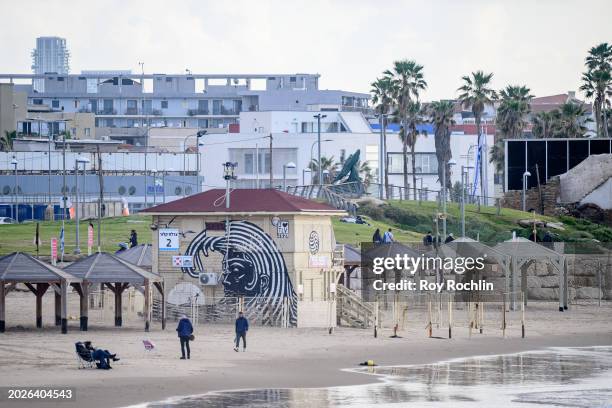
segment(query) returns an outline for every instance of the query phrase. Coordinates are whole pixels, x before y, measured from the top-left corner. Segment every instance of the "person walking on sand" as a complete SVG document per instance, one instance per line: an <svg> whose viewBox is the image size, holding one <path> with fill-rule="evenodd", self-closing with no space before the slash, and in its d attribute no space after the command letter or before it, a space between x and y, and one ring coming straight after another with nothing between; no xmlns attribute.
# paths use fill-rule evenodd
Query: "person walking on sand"
<svg viewBox="0 0 612 408"><path fill-rule="evenodd" d="M242 311L239 312L239 316L236 320L235 324L235 328L236 334L234 351L239 352L239 346L241 337L243 341L243 351L246 351L246 334L249 328L248 320L244 316Z"/></svg>
<svg viewBox="0 0 612 408"><path fill-rule="evenodd" d="M183 314L180 319L176 330L178 332L178 336L180 340L181 349L182 357L179 359L190 359L190 348L189 343L193 336L193 327L190 321L187 316ZM187 353L186 355L185 350Z"/></svg>

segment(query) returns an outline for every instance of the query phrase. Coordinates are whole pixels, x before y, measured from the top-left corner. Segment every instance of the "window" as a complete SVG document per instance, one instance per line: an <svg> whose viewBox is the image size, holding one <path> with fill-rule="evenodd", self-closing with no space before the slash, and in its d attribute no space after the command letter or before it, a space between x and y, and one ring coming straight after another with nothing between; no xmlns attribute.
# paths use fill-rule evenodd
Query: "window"
<svg viewBox="0 0 612 408"><path fill-rule="evenodd" d="M416 174L437 174L438 166L437 158L435 153L415 153L415 164ZM403 174L403 154L398 152L388 153L387 158L387 163L390 174ZM409 153L407 156L408 173L412 175L412 164L411 162L412 158Z"/></svg>
<svg viewBox="0 0 612 408"><path fill-rule="evenodd" d="M220 100L213 100L213 115L220 115L221 113L222 101Z"/></svg>
<svg viewBox="0 0 612 408"><path fill-rule="evenodd" d="M84 128L84 136L87 138L91 137L90 136L90 128Z"/></svg>
<svg viewBox="0 0 612 408"><path fill-rule="evenodd" d="M52 108L59 108L59 100L52 100Z"/></svg>
<svg viewBox="0 0 612 408"><path fill-rule="evenodd" d="M161 109L167 109L168 107L168 101L161 101Z"/></svg>
<svg viewBox="0 0 612 408"><path fill-rule="evenodd" d="M35 105L42 105L43 103L43 99L33 99L32 103Z"/></svg>
<svg viewBox="0 0 612 408"><path fill-rule="evenodd" d="M198 108L197 113L201 115L207 115L208 113L208 100L198 100Z"/></svg>
<svg viewBox="0 0 612 408"><path fill-rule="evenodd" d="M208 119L198 119L198 128L208 128Z"/></svg>
<svg viewBox="0 0 612 408"><path fill-rule="evenodd" d="M64 77L57 77L57 81L64 81Z"/></svg>
<svg viewBox="0 0 612 408"><path fill-rule="evenodd" d="M120 186L118 189L119 196L120 195L122 196L125 195L126 191L126 187L124 186Z"/></svg>
<svg viewBox="0 0 612 408"><path fill-rule="evenodd" d="M128 190L128 194L131 196L132 196L136 193L136 189L135 186L130 186Z"/></svg>
<svg viewBox="0 0 612 408"><path fill-rule="evenodd" d="M244 158L244 173L247 174L253 174L255 173L254 162L254 154L252 153L245 153Z"/></svg>
<svg viewBox="0 0 612 408"><path fill-rule="evenodd" d="M166 77L166 82L172 82L173 78L171 77Z"/></svg>

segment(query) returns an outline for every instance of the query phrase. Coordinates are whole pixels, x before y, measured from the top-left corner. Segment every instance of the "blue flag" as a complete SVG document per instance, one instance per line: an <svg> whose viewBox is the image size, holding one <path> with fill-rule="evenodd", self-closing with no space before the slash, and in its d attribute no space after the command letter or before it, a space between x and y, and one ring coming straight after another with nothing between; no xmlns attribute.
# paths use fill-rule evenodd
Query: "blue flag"
<svg viewBox="0 0 612 408"><path fill-rule="evenodd" d="M64 251L64 227L62 226L60 234L60 251L63 257Z"/></svg>

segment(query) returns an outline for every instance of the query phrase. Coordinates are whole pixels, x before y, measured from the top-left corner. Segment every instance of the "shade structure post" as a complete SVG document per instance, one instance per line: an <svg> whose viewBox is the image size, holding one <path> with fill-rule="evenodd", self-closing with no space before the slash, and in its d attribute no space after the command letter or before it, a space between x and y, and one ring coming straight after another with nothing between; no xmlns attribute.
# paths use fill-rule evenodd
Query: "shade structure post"
<svg viewBox="0 0 612 408"><path fill-rule="evenodd" d="M67 309L68 283L66 280L62 280L61 283L61 333L66 334L67 332Z"/></svg>
<svg viewBox="0 0 612 408"><path fill-rule="evenodd" d="M44 283L37 283L35 292L36 300L36 328L42 328L42 299L50 284Z"/></svg>
<svg viewBox="0 0 612 408"><path fill-rule="evenodd" d="M161 300L162 308L161 306L162 320L162 330L165 330L166 326L166 307L165 286L165 282L161 282Z"/></svg>
<svg viewBox="0 0 612 408"><path fill-rule="evenodd" d="M123 284L118 282L114 286L115 302L115 327L122 327L122 300Z"/></svg>
<svg viewBox="0 0 612 408"><path fill-rule="evenodd" d="M56 287L54 287L54 293L55 321L55 325L60 327L61 323L61 296L60 289Z"/></svg>
<svg viewBox="0 0 612 408"><path fill-rule="evenodd" d="M80 331L88 331L88 321L89 299L89 290L90 284L84 281L81 283L80 312Z"/></svg>
<svg viewBox="0 0 612 408"><path fill-rule="evenodd" d="M0 333L4 333L5 331L5 306L6 306L5 302L6 294L5 285L4 281L0 281Z"/></svg>
<svg viewBox="0 0 612 408"><path fill-rule="evenodd" d="M145 332L148 332L150 329L151 306L151 287L149 279L144 279L144 312L145 328Z"/></svg>

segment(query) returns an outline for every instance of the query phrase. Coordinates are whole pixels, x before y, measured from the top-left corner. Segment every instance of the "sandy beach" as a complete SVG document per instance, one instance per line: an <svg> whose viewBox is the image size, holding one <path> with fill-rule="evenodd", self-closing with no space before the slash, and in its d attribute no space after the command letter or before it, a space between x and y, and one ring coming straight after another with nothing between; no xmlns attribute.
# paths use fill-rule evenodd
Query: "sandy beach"
<svg viewBox="0 0 612 408"><path fill-rule="evenodd" d="M52 323L52 297L44 296L44 329L36 330L33 326L33 297L26 293L11 293L8 298L7 332L0 336L0 387L71 387L75 389L76 401L64 402L62 406L95 407L117 407L165 399L169 397L204 393L208 391L259 388L321 387L376 382L376 377L342 371L370 358L380 365L400 365L430 363L448 359L478 355L510 353L556 346L612 345L612 306L574 306L568 311L559 314L554 304L535 303L529 306L527 314L527 336L523 340L520 335L520 326L512 321L504 339L496 323L491 321L482 334L473 334L471 339L467 327L456 327L449 341L446 328L434 328L434 338L428 338L422 322L409 323L407 328L399 333L401 338L390 338L391 330L385 329L374 339L372 330L337 328L332 335L321 329L287 329L253 326L249 332L247 352L233 352L233 328L228 325L197 325L191 360L179 360L180 350L173 321L164 332L156 322L150 332L145 334L138 319L130 319L125 327L117 328L93 321L89 332L78 332L78 321L71 321L69 334L63 336ZM74 353L74 341L91 340L94 344L119 354L121 361L114 363L112 370L78 369ZM156 345L156 351L145 352L142 339L151 339ZM31 401L3 402L2 406L30 406ZM37 401L36 406L52 406L51 402Z"/></svg>

